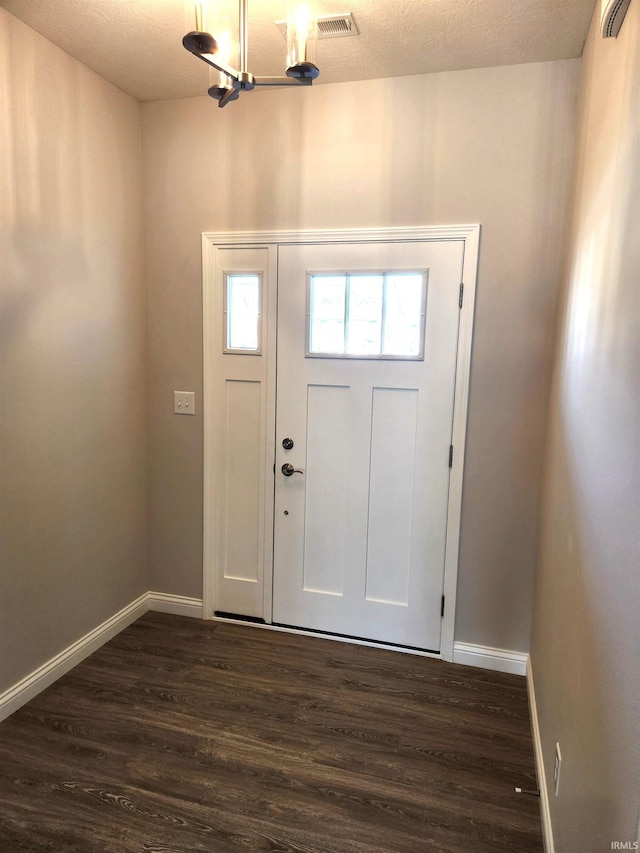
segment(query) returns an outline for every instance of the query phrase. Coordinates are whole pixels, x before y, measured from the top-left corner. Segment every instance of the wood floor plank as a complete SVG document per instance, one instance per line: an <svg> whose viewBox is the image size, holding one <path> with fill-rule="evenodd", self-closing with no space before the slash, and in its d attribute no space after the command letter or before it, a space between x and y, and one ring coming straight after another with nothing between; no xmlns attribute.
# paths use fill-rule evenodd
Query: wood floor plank
<svg viewBox="0 0 640 853"><path fill-rule="evenodd" d="M0 850L120 853L238 853L249 850L276 853L500 853L540 853L542 846L538 799L515 794L514 786L536 787L524 678L445 664L441 661L314 638L149 613L0 725Z"/></svg>

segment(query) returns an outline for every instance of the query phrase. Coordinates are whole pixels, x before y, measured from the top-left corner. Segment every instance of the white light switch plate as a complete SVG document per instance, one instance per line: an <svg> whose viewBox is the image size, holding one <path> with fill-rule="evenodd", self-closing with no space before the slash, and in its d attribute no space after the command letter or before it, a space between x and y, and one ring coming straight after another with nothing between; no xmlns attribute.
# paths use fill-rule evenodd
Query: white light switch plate
<svg viewBox="0 0 640 853"><path fill-rule="evenodd" d="M195 415L195 392L178 391L174 391L174 414Z"/></svg>

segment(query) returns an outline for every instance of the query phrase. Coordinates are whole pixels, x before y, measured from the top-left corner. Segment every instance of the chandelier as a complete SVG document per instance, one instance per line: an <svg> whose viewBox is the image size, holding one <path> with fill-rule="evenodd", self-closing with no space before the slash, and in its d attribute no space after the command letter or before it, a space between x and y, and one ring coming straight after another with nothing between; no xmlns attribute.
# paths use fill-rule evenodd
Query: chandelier
<svg viewBox="0 0 640 853"><path fill-rule="evenodd" d="M196 29L183 37L184 47L219 73L218 82L209 88L208 94L218 101L218 107L224 107L228 103L237 99L242 91L250 91L259 86L305 85L310 86L320 73L318 67L308 59L309 40L315 35L316 20L312 16L308 5L300 5L287 21L287 67L284 77L256 77L248 71L248 0L239 0L239 35L238 46L239 70L229 65L230 39L216 38L206 30L204 3L195 3Z"/></svg>

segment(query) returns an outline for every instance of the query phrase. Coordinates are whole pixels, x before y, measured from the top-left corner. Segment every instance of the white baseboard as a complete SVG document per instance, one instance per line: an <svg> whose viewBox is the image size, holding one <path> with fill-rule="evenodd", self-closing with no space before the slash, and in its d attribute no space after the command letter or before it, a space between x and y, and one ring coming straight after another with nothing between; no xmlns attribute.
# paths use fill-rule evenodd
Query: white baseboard
<svg viewBox="0 0 640 853"><path fill-rule="evenodd" d="M199 599L150 591L148 594L148 609L154 611L176 615L180 615L203 619L203 600Z"/></svg>
<svg viewBox="0 0 640 853"><path fill-rule="evenodd" d="M500 649L459 642L454 642L453 661L455 663L525 676L527 671L528 654Z"/></svg>
<svg viewBox="0 0 640 853"><path fill-rule="evenodd" d="M58 654L0 695L0 721L7 717L59 678L149 610L203 619L203 599L150 591L144 594ZM528 654L457 642L454 645L453 662L521 675L527 674Z"/></svg>
<svg viewBox="0 0 640 853"><path fill-rule="evenodd" d="M148 610L148 593L145 593L91 631L72 644L0 695L0 721L7 717L61 677L142 615Z"/></svg>
<svg viewBox="0 0 640 853"><path fill-rule="evenodd" d="M549 794L546 781L536 701L532 665L529 657L527 661L527 684L534 750L536 772L540 794L540 805L544 847L545 853L555 853L549 802Z"/></svg>
<svg viewBox="0 0 640 853"><path fill-rule="evenodd" d="M0 695L0 721L12 714L124 629L150 610L180 615L202 618L203 610L203 600L155 592L146 592L114 615L72 644Z"/></svg>

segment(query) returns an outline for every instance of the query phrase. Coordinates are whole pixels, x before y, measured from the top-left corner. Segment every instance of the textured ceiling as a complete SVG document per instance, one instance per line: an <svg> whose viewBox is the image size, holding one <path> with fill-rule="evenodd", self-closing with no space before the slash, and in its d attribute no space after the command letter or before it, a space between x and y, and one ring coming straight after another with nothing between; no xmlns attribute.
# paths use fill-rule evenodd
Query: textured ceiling
<svg viewBox="0 0 640 853"><path fill-rule="evenodd" d="M317 83L348 81L576 57L580 56L596 0L317 0L316 7L320 16L352 11L361 35L318 42L317 55L321 75ZM208 87L208 68L182 48L181 37L194 27L193 3L180 0L0 0L0 5L131 96L143 101L203 95ZM256 75L278 75L283 73L286 44L273 22L286 18L287 0L249 0L249 70ZM230 19L237 20L237 0L219 0L218 5Z"/></svg>

